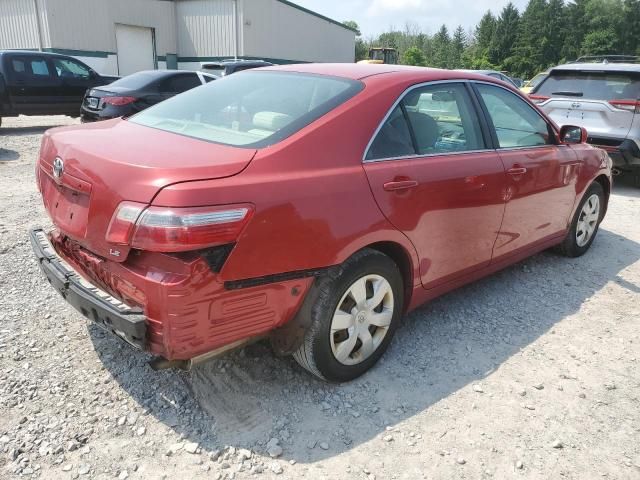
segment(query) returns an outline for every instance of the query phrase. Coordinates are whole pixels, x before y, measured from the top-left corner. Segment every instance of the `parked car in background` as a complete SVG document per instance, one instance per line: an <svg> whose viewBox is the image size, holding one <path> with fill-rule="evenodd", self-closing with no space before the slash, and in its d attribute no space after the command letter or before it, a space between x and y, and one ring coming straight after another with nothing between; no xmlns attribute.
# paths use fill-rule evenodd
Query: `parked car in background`
<svg viewBox="0 0 640 480"><path fill-rule="evenodd" d="M272 63L262 60L229 59L226 59L218 62L209 62L201 64L201 69L206 72L214 75L218 77L221 77L245 70L274 65Z"/></svg>
<svg viewBox="0 0 640 480"><path fill-rule="evenodd" d="M209 73L175 70L151 70L138 72L120 79L108 85L98 88L92 88L86 92L81 109L81 122L87 122L115 118L133 114L145 109L175 95L217 79Z"/></svg>
<svg viewBox="0 0 640 480"><path fill-rule="evenodd" d="M270 337L277 354L291 354L306 370L326 380L347 382L371 368L385 351L404 313L439 295L553 246L571 258L584 254L592 244L607 208L610 189L610 160L604 151L585 144L586 131L569 125L560 129L513 87L486 76L418 67L353 64L306 64L262 69L229 76L170 99L128 118L46 131L37 164L37 184L55 229L31 231L31 241L39 264L54 288L87 318L134 346L157 355L152 367L188 366L257 339Z"/></svg>
<svg viewBox="0 0 640 480"><path fill-rule="evenodd" d="M86 89L109 84L120 77L100 75L84 63L68 56L51 53L15 50L17 51L0 51L0 125L3 117L22 115L62 115L78 116Z"/></svg>
<svg viewBox="0 0 640 480"><path fill-rule="evenodd" d="M606 150L614 161L614 173L628 173L640 188L640 57L596 57L597 62L592 64L590 56L573 63L554 67L544 81L530 94L530 98L559 125L574 124L584 127L588 132L588 142Z"/></svg>
<svg viewBox="0 0 640 480"><path fill-rule="evenodd" d="M505 82L518 88L518 85L513 79L501 72L493 70L468 70L458 70L467 73L474 73L488 76L494 78L498 79Z"/></svg>
<svg viewBox="0 0 640 480"><path fill-rule="evenodd" d="M549 72L541 72L536 75L531 79L525 82L523 86L520 87L520 89L523 93L528 94L540 84L547 76Z"/></svg>

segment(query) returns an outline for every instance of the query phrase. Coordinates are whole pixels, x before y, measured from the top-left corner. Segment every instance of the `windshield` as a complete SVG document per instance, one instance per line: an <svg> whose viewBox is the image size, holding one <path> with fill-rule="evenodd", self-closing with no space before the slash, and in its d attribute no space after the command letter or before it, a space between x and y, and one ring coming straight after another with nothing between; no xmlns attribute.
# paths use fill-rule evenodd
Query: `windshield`
<svg viewBox="0 0 640 480"><path fill-rule="evenodd" d="M535 93L539 95L582 98L595 100L636 99L640 98L640 75L624 72L555 71L543 82Z"/></svg>
<svg viewBox="0 0 640 480"><path fill-rule="evenodd" d="M286 72L264 72L252 71L241 74L228 76L199 88L191 90L165 101L130 118L131 122L183 135L226 145L259 148L276 143L294 133L349 99L364 87L361 82L334 77Z"/></svg>
<svg viewBox="0 0 640 480"><path fill-rule="evenodd" d="M541 74L537 74L534 78L529 81L528 87L533 88L537 87L541 82L543 80L547 77L548 74L544 73L539 73Z"/></svg>
<svg viewBox="0 0 640 480"><path fill-rule="evenodd" d="M213 75L217 77L221 77L225 75L225 66L221 65L206 65L202 67L202 71L204 71Z"/></svg>

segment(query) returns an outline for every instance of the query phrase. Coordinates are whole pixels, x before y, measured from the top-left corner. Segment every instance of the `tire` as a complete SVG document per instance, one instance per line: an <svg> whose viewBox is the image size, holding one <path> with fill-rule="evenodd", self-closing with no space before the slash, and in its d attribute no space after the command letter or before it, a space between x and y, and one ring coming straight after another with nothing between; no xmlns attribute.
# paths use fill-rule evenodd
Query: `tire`
<svg viewBox="0 0 640 480"><path fill-rule="evenodd" d="M573 258L581 256L588 251L597 234L599 226L604 214L606 201L602 186L598 182L594 182L587 190L579 204L566 237L560 245L558 249L561 254ZM591 207L593 204L594 195L598 200L598 210L596 214ZM585 222L590 224L591 232L585 239ZM593 223L588 219L589 215L594 215L596 216L592 219ZM582 230L582 235L578 234Z"/></svg>
<svg viewBox="0 0 640 480"><path fill-rule="evenodd" d="M311 320L302 344L292 356L304 368L321 379L332 382L345 382L355 379L371 368L385 352L400 321L403 310L404 292L402 275L397 265L387 256L375 250L365 249L354 255L344 263L317 280L315 287L318 293L311 308ZM380 302L376 305L372 305L374 287L379 294ZM355 297L363 299L356 305ZM337 328L350 324L345 328Z"/></svg>

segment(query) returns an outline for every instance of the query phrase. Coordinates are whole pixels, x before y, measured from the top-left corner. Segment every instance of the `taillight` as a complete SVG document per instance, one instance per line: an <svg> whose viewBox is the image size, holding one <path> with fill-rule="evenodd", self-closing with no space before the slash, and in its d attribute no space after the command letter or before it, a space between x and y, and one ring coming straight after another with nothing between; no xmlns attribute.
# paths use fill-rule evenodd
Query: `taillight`
<svg viewBox="0 0 640 480"><path fill-rule="evenodd" d="M537 95L531 95L530 93L529 98L534 104L540 104L550 99L551 98L547 96Z"/></svg>
<svg viewBox="0 0 640 480"><path fill-rule="evenodd" d="M111 243L127 244L136 249L161 252L181 252L211 247L235 242L249 220L254 208L248 204L228 206L177 208L151 206L147 208L134 202L123 202L119 206L111 221L106 239Z"/></svg>
<svg viewBox="0 0 640 480"><path fill-rule="evenodd" d="M132 103L138 99L136 97L124 96L110 96L103 98L103 103L115 106L121 106L126 105Z"/></svg>
<svg viewBox="0 0 640 480"><path fill-rule="evenodd" d="M629 111L633 113L640 114L640 100L630 100L623 99L619 100L613 100L609 101L609 104L618 109Z"/></svg>

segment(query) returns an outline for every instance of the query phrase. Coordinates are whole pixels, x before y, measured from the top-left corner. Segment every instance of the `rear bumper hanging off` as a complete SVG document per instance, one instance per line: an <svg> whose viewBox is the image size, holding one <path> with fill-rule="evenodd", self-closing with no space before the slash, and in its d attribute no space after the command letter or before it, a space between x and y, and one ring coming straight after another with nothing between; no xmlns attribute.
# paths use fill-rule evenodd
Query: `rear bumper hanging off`
<svg viewBox="0 0 640 480"><path fill-rule="evenodd" d="M30 239L34 253L41 269L50 283L62 296L70 304L90 320L138 349L144 350L146 346L146 318L141 309L130 307L82 278L70 265L61 258L52 246L46 233L41 229L32 229L30 233Z"/></svg>

